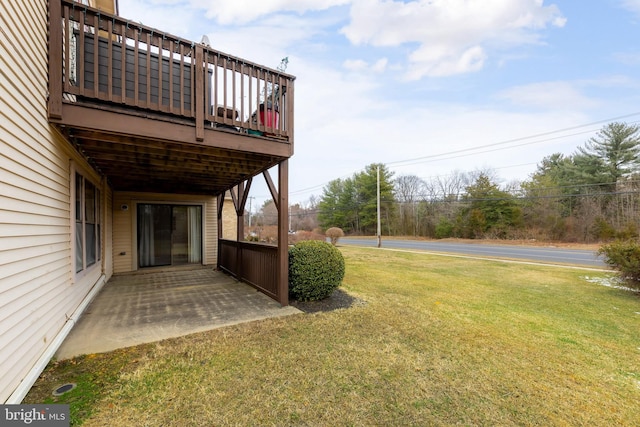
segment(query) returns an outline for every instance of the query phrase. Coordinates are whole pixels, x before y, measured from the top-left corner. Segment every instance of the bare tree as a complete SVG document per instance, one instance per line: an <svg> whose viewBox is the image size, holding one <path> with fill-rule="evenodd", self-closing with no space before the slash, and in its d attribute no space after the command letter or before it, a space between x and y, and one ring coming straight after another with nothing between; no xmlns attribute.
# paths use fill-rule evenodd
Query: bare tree
<svg viewBox="0 0 640 427"><path fill-rule="evenodd" d="M260 210L258 214L261 220L261 225L277 225L278 221L278 212L273 200L267 200L263 205Z"/></svg>
<svg viewBox="0 0 640 427"><path fill-rule="evenodd" d="M458 200L468 183L473 181L468 178L466 173L459 170L455 170L450 175L436 177L434 182L437 192L437 198L443 200Z"/></svg>
<svg viewBox="0 0 640 427"><path fill-rule="evenodd" d="M414 175L404 175L398 177L394 183L394 189L399 205L399 229L402 234L410 234L417 235L418 225L416 218L416 205L420 197L425 192L425 182L420 178Z"/></svg>

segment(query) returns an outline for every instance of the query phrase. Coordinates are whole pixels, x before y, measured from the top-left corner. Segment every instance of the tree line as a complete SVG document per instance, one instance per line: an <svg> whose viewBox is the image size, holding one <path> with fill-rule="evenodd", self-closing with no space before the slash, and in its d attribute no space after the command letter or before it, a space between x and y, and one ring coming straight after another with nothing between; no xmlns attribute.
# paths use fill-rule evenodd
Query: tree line
<svg viewBox="0 0 640 427"><path fill-rule="evenodd" d="M291 212L292 229L306 229L338 227L348 234L375 235L377 226L377 175L379 169L382 234L441 238L453 237L466 238L533 239L584 242L606 241L615 238L630 238L638 236L640 221L640 126L615 122L606 125L571 155L551 154L538 163L536 170L527 180L502 186L496 173L489 169L469 172L455 171L449 175L426 180L414 175L395 176L384 164L372 164L349 178L333 180L325 186L319 198L312 197L306 205L293 205ZM270 216L268 202L260 213L265 224Z"/></svg>

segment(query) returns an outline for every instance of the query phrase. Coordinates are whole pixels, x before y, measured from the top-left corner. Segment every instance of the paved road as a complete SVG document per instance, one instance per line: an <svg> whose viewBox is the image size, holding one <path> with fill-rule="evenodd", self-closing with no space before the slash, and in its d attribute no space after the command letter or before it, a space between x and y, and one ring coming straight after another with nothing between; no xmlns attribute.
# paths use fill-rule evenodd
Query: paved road
<svg viewBox="0 0 640 427"><path fill-rule="evenodd" d="M590 267L603 268L607 266L601 259L597 257L594 251L586 250L546 247L537 247L510 245L502 245L471 243L460 243L448 241L424 241L383 239L381 247L386 248L443 252L470 256L525 260L546 263L579 265ZM339 245L351 245L373 247L377 245L377 239L351 238L340 238Z"/></svg>

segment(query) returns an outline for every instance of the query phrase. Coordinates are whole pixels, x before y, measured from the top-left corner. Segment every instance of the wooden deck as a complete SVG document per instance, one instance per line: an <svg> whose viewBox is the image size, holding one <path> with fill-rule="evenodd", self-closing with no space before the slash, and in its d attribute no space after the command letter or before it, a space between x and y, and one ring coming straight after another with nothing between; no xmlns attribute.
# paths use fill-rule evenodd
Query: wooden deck
<svg viewBox="0 0 640 427"><path fill-rule="evenodd" d="M163 32L68 0L52 0L50 4L49 119L112 183L115 190L218 194L293 156L294 94L295 77Z"/></svg>

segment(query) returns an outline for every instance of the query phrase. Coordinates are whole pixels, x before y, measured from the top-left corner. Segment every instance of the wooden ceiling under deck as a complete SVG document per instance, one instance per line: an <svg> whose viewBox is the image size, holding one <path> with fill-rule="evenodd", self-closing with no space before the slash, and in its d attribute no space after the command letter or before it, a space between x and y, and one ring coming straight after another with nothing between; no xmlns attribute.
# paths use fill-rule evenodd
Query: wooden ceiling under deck
<svg viewBox="0 0 640 427"><path fill-rule="evenodd" d="M65 122L57 124L64 135L72 142L91 164L107 177L115 191L151 192L208 195L217 195L277 164L284 158L280 155L241 151L224 147L215 147L211 143L192 141L188 142L147 136L136 134L123 134L116 131L122 126L114 125L114 131L89 129ZM266 144L261 139L223 130L207 129L205 141L218 139L223 141L241 138L255 140L255 144ZM111 118L107 111L102 111L106 124ZM173 123L169 126L182 127L186 125ZM146 127L154 125L146 118ZM181 131L176 129L175 135L181 135Z"/></svg>

